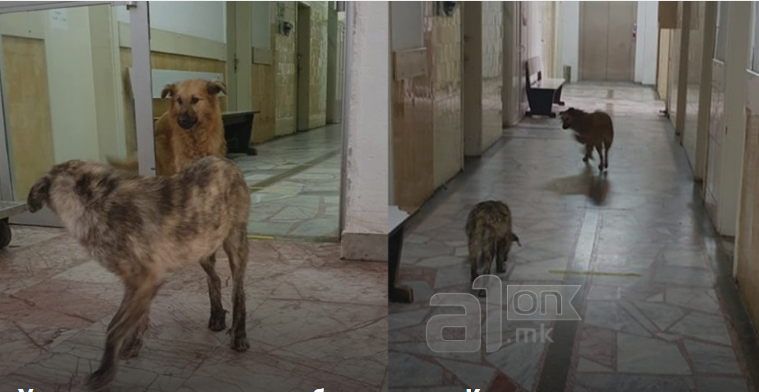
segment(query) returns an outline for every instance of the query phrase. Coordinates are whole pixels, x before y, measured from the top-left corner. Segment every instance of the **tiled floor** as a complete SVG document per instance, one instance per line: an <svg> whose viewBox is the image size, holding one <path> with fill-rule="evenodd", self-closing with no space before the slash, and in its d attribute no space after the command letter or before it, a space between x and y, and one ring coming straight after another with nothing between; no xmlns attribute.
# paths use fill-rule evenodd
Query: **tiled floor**
<svg viewBox="0 0 759 392"><path fill-rule="evenodd" d="M249 349L246 353L236 353L228 347L228 334L207 330L209 304L205 274L198 265L190 265L170 275L153 303L149 328L140 357L122 362L116 379L107 390L112 391L200 392L215 391L309 392L321 388L331 391L378 391L386 380L387 338L387 269L384 264L340 260L338 244L286 241L251 241L246 279ZM103 351L106 326L118 307L122 293L118 279L97 264L62 230L13 226L14 240L10 247L0 251L0 392L33 388L35 392L84 391L82 380L95 369ZM222 281L225 308L231 310L229 269L221 252L217 268Z"/></svg>
<svg viewBox="0 0 759 392"><path fill-rule="evenodd" d="M257 146L258 156L238 155L232 158L239 164L245 175L252 192L251 198L252 202L248 228L249 233L255 235L273 236L277 238L292 238L328 241L336 241L338 235L341 152L341 123L327 126L277 139Z"/></svg>
<svg viewBox="0 0 759 392"><path fill-rule="evenodd" d="M391 304L389 320L389 383L391 392L458 392L477 387L484 392L506 391L627 392L653 391L670 392L752 391L747 362L735 330L746 327L746 319L734 319L727 309L741 305L724 294L735 288L717 284L727 273L720 272L720 251L696 192L685 155L666 120L658 114L663 107L651 89L623 84L592 85L572 84L564 90L566 105L588 110L604 109L614 117L615 139L610 155L608 175L598 176L597 159L587 168L583 163L581 149L568 131L561 130L559 119L531 119L505 132L505 137L480 160L473 160L462 174L420 214L418 225L407 234L401 266L401 281L415 288L415 304ZM440 292L470 292L464 224L472 205L485 199L501 199L512 208L514 228L524 246L512 248L506 274L501 276L505 284L581 284L575 303L582 321L545 322L504 320L501 329L504 345L496 352L434 353L424 341L427 323L433 315L461 312L454 308L430 307L430 295ZM540 339L540 325L553 329L549 339ZM526 328L537 328L538 338L525 338Z"/></svg>

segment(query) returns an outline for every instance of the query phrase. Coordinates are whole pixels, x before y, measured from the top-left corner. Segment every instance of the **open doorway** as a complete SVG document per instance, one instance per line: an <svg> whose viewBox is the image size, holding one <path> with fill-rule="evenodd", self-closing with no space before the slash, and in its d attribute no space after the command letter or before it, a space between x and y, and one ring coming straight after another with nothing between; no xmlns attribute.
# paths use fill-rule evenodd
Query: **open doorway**
<svg viewBox="0 0 759 392"><path fill-rule="evenodd" d="M311 7L301 2L297 2L297 26L296 30L297 70L296 75L297 79L296 120L297 131L309 130L310 98L310 72L311 32Z"/></svg>
<svg viewBox="0 0 759 392"><path fill-rule="evenodd" d="M256 238L292 239L314 241L337 241L340 235L341 173L342 168L343 126L338 115L330 115L330 107L341 106L344 66L337 50L330 50L331 43L344 44L345 12L336 8L334 3L324 2L246 2L249 6L250 28L237 31L238 39L247 42L233 58L238 60L237 71L249 75L250 83L239 84L245 78L238 76L238 89L244 89L252 96L250 109L238 106L238 110L252 110L258 112L253 121L250 142L257 152L255 156L236 154L231 156L243 169L251 191L251 211L248 228L249 235ZM245 50L252 50L252 58L246 58ZM236 9L245 9L239 1ZM250 63L247 70L242 62Z"/></svg>

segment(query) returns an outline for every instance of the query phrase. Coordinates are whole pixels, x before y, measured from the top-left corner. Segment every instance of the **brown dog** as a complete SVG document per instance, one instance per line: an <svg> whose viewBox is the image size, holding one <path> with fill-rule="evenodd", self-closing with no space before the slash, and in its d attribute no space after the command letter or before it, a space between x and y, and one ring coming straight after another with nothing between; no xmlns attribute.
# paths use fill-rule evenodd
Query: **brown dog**
<svg viewBox="0 0 759 392"><path fill-rule="evenodd" d="M173 175L188 163L206 156L215 156L224 157L226 153L226 145L220 107L217 95L221 92L226 93L226 87L222 82L192 79L167 85L162 89L161 98L171 97L171 106L158 120L155 125L156 175ZM133 172L138 170L137 157L133 155L122 161L110 158L107 161L114 167Z"/></svg>
<svg viewBox="0 0 759 392"><path fill-rule="evenodd" d="M468 257L471 270L471 282L481 275L490 275L493 259L496 259L496 273L506 273L505 264L513 243L521 244L517 235L513 233L512 228L511 211L505 203L491 200L478 203L469 213L466 224L465 229L468 240L469 253ZM479 296L484 297L486 292L480 289Z"/></svg>
<svg viewBox="0 0 759 392"><path fill-rule="evenodd" d="M119 276L124 283L125 291L121 306L108 326L105 350L99 368L86 381L90 387L98 389L110 383L116 375L119 359L138 355L148 323L149 307L169 270L191 263L200 263L207 274L211 309L208 327L216 332L225 329L225 311L222 305L220 279L214 270L215 252L222 247L229 258L233 284L232 348L238 351L247 351L245 295L243 285L248 253L246 228L250 202L248 190L242 173L234 163L226 158L207 157L191 163L174 176L140 176L111 168L103 163L74 160L56 165L33 185L27 199L29 211L34 213L46 205L58 216L63 224L102 266Z"/></svg>
<svg viewBox="0 0 759 392"><path fill-rule="evenodd" d="M585 154L583 161L587 163L592 157L593 147L598 152L600 160L599 170L603 171L608 168L608 154L614 138L613 124L611 118L607 113L600 111L590 113L570 107L566 110L559 113L562 123L562 128L565 129L571 128L574 132L574 136L578 142L585 145Z"/></svg>

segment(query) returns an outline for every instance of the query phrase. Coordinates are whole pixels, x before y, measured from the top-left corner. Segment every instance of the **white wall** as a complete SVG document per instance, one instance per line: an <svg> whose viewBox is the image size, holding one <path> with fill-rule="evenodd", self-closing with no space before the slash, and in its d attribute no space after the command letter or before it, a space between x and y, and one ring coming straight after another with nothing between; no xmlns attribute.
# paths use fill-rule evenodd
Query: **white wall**
<svg viewBox="0 0 759 392"><path fill-rule="evenodd" d="M639 1L637 12L637 44L635 56L635 82L645 85L654 85L656 82L656 71L658 27L658 2Z"/></svg>
<svg viewBox="0 0 759 392"><path fill-rule="evenodd" d="M637 32L634 81L647 85L655 85L656 69L658 26L658 1L638 1ZM579 73L580 1L561 1L559 5L560 9L560 18L557 41L560 46L558 62L560 72L563 72L563 66L568 65L572 67L572 81L577 81Z"/></svg>
<svg viewBox="0 0 759 392"><path fill-rule="evenodd" d="M394 51L419 48L424 46L422 27L423 27L422 10L423 2L417 1L399 1L395 2L391 2L392 24L392 48Z"/></svg>
<svg viewBox="0 0 759 392"><path fill-rule="evenodd" d="M542 2L525 2L521 5L526 8L526 13L528 33L527 52L527 58L538 56L542 56L543 52L543 24L544 20L543 15L543 6Z"/></svg>
<svg viewBox="0 0 759 392"><path fill-rule="evenodd" d="M219 42L226 43L226 22L225 1L215 1L155 1L149 2L150 12L150 22L151 28L207 39ZM129 11L124 7L117 7L118 21L129 24Z"/></svg>
<svg viewBox="0 0 759 392"><path fill-rule="evenodd" d="M350 6L352 30L346 37L349 42L351 65L346 68L346 80L349 90L346 95L345 132L347 137L344 225L342 247L342 256L348 258L366 258L370 260L387 261L387 243L389 194L388 183L389 164L388 156L390 121L390 49L389 2L354 2ZM373 238L369 244L359 244L361 237L366 239Z"/></svg>
<svg viewBox="0 0 759 392"><path fill-rule="evenodd" d="M563 1L559 3L559 36L557 40L560 49L557 60L559 75L563 78L563 68L566 64L571 67L572 76L571 81L575 83L578 79L579 69L579 25L580 1Z"/></svg>

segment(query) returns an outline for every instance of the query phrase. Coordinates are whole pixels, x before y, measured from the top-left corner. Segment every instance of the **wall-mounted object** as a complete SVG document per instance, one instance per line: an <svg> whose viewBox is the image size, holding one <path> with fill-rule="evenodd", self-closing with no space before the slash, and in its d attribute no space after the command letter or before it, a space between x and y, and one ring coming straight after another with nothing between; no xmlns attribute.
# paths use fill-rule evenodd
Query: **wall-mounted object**
<svg viewBox="0 0 759 392"><path fill-rule="evenodd" d="M285 36L289 36L290 33L293 28L293 24L290 22L285 20L285 13L286 7L283 2L278 2L277 5L276 24L278 33Z"/></svg>
<svg viewBox="0 0 759 392"><path fill-rule="evenodd" d="M434 3L435 7L435 15L440 16L448 17L452 17L455 11L456 5L456 1L438 1Z"/></svg>
<svg viewBox="0 0 759 392"><path fill-rule="evenodd" d="M278 29L280 34L285 36L289 36L291 31L293 27L292 23L288 21L280 21L278 24Z"/></svg>

